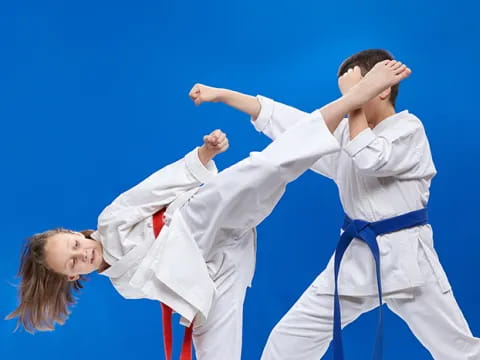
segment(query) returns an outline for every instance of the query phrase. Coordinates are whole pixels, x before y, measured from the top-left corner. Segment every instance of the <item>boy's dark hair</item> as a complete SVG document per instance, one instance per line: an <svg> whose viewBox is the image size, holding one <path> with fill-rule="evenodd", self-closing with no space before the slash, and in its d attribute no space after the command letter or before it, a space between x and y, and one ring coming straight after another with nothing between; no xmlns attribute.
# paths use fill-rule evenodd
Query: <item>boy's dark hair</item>
<svg viewBox="0 0 480 360"><path fill-rule="evenodd" d="M343 61L339 68L338 73L338 77L342 76L345 73L351 68L358 66L360 67L362 75L365 76L366 73L372 69L375 64L381 61L388 60L393 60L394 58L392 54L386 50L382 49L367 49L369 50L364 50L352 55ZM391 104L395 107L395 102L398 94L399 88L399 83L391 87L391 92L389 100Z"/></svg>

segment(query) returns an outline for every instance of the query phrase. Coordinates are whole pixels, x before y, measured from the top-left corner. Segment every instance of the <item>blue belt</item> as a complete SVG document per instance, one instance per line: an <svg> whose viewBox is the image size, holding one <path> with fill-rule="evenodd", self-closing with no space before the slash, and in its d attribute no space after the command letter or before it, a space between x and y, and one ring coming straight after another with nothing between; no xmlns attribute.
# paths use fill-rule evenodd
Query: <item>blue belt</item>
<svg viewBox="0 0 480 360"><path fill-rule="evenodd" d="M344 358L341 329L341 318L340 301L338 293L338 279L340 263L345 252L351 241L355 238L365 242L369 247L374 257L375 261L379 303L379 318L375 345L373 359L378 360L382 359L383 347L383 326L382 303L382 295L379 248L377 242L376 237L383 234L394 232L408 228L428 224L428 220L427 209L422 209L394 217L371 223L361 220L351 220L347 215L342 228L344 231L340 238L339 242L336 249L334 261L335 288L334 295L334 315L333 344L334 360L343 360Z"/></svg>

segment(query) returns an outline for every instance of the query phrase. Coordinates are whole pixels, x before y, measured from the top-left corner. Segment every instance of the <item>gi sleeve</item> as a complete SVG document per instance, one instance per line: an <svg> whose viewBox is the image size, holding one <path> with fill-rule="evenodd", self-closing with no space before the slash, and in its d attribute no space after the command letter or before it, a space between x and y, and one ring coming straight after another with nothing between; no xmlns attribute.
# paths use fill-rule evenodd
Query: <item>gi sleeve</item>
<svg viewBox="0 0 480 360"><path fill-rule="evenodd" d="M377 134L369 128L364 130L346 144L343 149L352 158L355 168L362 174L375 177L383 177L394 176L405 179L422 177L435 174L436 172L434 168L427 138L420 120L411 115L397 119L391 119L396 123L390 123L382 128ZM383 125L381 122L379 126Z"/></svg>
<svg viewBox="0 0 480 360"><path fill-rule="evenodd" d="M284 132L302 119L309 115L308 113L287 105L274 101L271 99L258 95L257 98L261 105L261 110L259 115L254 122L252 118L252 123L257 131L261 132L271 139L274 140ZM338 152L326 155L321 158L310 169L329 178L333 179L336 171L336 162L340 152ZM341 146L341 134L343 126L339 126L334 134Z"/></svg>
<svg viewBox="0 0 480 360"><path fill-rule="evenodd" d="M159 170L148 177L137 185L120 195L103 211L99 217L98 223L100 232L102 228L114 226L126 229L146 218L152 215L175 200L178 196L204 183L217 174L217 168L212 160L205 166L201 163L198 157L198 147L181 159Z"/></svg>

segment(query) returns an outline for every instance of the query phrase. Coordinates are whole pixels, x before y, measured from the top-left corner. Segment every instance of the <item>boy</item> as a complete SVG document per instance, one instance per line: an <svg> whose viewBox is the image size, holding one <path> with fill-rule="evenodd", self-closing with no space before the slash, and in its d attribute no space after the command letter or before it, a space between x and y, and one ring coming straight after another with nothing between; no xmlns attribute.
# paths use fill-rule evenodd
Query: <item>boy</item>
<svg viewBox="0 0 480 360"><path fill-rule="evenodd" d="M313 170L334 180L338 187L342 204L347 217L343 235L336 252L337 259L333 256L325 269L275 327L270 335L262 356L263 360L293 359L297 360L321 358L328 348L334 327L334 353L336 359L343 359L343 353L340 328L350 323L363 313L379 306L379 302L385 301L388 307L408 323L410 328L435 359L452 360L480 359L480 340L473 336L455 300L448 281L433 247L432 230L427 220L426 213L430 183L436 172L431 156L429 144L421 122L406 110L396 114L395 107L398 84L386 89L363 106L350 112L334 131L342 151L324 156L312 166ZM257 98L227 90L195 85L192 90L197 104L207 101L222 102L253 116L255 128L274 139L307 114L259 95ZM340 91L346 94L376 63L393 58L386 50L366 50L353 55L344 61L338 72ZM406 215L417 217L417 222L392 230L377 232L381 236L360 236L364 226L370 223ZM375 351L376 358L381 358L381 320Z"/></svg>

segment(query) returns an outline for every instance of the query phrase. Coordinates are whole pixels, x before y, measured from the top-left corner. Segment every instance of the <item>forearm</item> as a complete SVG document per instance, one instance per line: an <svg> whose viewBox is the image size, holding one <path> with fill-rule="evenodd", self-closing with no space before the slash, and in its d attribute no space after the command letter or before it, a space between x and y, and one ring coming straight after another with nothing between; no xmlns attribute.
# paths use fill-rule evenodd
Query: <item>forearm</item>
<svg viewBox="0 0 480 360"><path fill-rule="evenodd" d="M346 94L334 101L333 101L319 109L327 126L332 133L333 134L339 125L342 120L344 119L345 115L351 112L359 106L355 106L355 97L350 94Z"/></svg>
<svg viewBox="0 0 480 360"><path fill-rule="evenodd" d="M348 116L349 124L350 140L353 139L364 130L369 127L368 124L365 114L363 110L364 109L357 109L351 112L350 112Z"/></svg>
<svg viewBox="0 0 480 360"><path fill-rule="evenodd" d="M256 97L238 92L226 89L219 89L219 94L218 101L230 106L234 108L251 116L255 120L258 116L262 107Z"/></svg>
<svg viewBox="0 0 480 360"><path fill-rule="evenodd" d="M215 151L209 149L204 145L203 145L198 148L198 157L201 163L205 166L215 157L216 153Z"/></svg>
<svg viewBox="0 0 480 360"><path fill-rule="evenodd" d="M217 174L215 164L211 163L206 166L201 163L197 149L185 154L185 157L160 169L130 189L126 191L116 198L102 213L99 218L99 225L127 228L172 202L180 195L205 183Z"/></svg>

